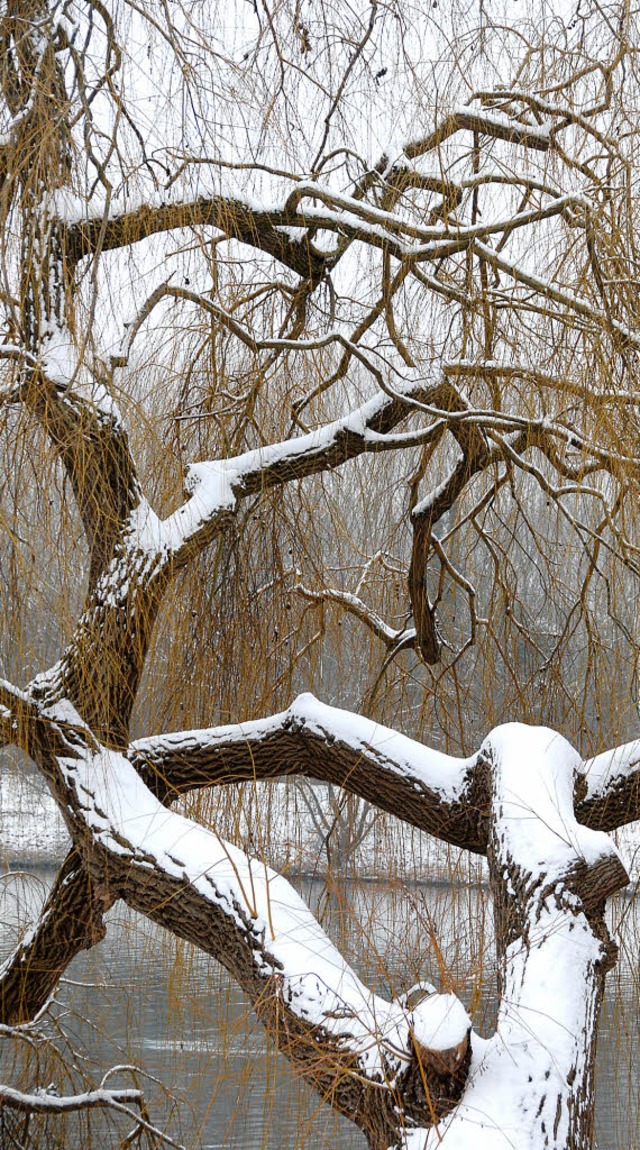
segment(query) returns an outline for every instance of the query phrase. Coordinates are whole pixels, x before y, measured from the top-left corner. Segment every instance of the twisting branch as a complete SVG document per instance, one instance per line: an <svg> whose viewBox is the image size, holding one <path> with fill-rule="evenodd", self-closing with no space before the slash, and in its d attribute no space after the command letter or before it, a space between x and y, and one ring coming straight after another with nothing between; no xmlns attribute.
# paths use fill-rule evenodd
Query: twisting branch
<svg viewBox="0 0 640 1150"><path fill-rule="evenodd" d="M356 595L334 588L311 589L299 582L292 589L311 602L320 603L330 602L337 605L360 620L379 639L384 643L388 650L397 650L414 646L416 642L416 633L414 628L391 628L376 611L369 607Z"/></svg>
<svg viewBox="0 0 640 1150"><path fill-rule="evenodd" d="M64 240L67 258L72 265L94 252L100 239L102 252L129 246L155 234L186 227L211 226L231 237L271 255L303 278L318 284L325 273L328 261L323 254L315 250L307 236L292 241L282 229L293 225L289 214L276 208L272 210L255 210L243 200L223 197L202 197L187 203L162 203L154 207L149 205L103 220L102 214L65 225Z"/></svg>
<svg viewBox="0 0 640 1150"><path fill-rule="evenodd" d="M388 1002L370 992L352 971L287 881L216 836L159 804L125 756L101 746L67 702L46 709L3 686L4 696L16 695L25 745L46 776L89 873L102 880L107 873L110 890L140 912L219 959L248 994L262 1020L282 1050L318 1090L366 1131L374 1145L389 1144L405 1122L432 1124L448 1111L464 1084L469 1053L470 1020L455 996L432 994L412 1007L399 1000ZM446 1058L452 1047L456 1049L452 1064Z"/></svg>
<svg viewBox="0 0 640 1150"><path fill-rule="evenodd" d="M128 754L131 762L159 796L176 795L201 787L290 775L307 775L342 787L423 830L482 854L486 846L486 829L481 808L471 809L464 797L472 786L474 758L463 759L433 751L372 721L326 705L307 694L299 697L286 712L247 724L156 736L132 742Z"/></svg>

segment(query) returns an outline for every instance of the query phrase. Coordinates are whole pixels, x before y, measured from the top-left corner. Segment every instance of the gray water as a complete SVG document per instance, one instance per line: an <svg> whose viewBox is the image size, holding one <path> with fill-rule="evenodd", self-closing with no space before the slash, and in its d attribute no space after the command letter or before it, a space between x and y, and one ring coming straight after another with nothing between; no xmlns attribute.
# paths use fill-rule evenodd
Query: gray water
<svg viewBox="0 0 640 1150"><path fill-rule="evenodd" d="M351 1123L333 1113L293 1072L267 1041L241 991L215 961L172 938L120 904L110 912L107 939L72 963L52 1011L78 1056L77 1065L96 1084L109 1066L125 1063L139 1066L152 1121L190 1148L237 1150L360 1150L366 1142ZM401 892L390 884L344 882L331 891L319 880L302 882L302 892L369 985L382 993L397 993L424 977L446 989L449 979L472 1012L477 1030L491 1032L496 1006L489 899L484 890L428 884ZM620 960L609 980L598 1058L597 1129L600 1150L640 1150L638 1087L640 1025L638 995L639 903L627 897L616 900L610 913L620 944ZM16 935L32 917L53 874L41 872L28 880L13 874L0 883L0 958L10 950ZM102 1149L119 1145L128 1126L97 1113L93 1118L93 1142ZM0 1037L0 1081L15 1081L16 1044ZM63 1146L86 1146L87 1134L69 1123ZM133 1085L131 1076L123 1072L110 1085Z"/></svg>

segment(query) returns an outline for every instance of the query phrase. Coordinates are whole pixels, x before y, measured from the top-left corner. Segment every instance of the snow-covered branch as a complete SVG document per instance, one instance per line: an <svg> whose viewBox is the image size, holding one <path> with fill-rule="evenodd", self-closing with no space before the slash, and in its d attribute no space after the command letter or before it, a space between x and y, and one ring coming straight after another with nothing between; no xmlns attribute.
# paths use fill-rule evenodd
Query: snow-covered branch
<svg viewBox="0 0 640 1150"><path fill-rule="evenodd" d="M578 807L580 820L588 825L609 831L640 818L640 739L603 752L585 763L586 792Z"/></svg>
<svg viewBox="0 0 640 1150"><path fill-rule="evenodd" d="M518 1132L518 1146L534 1150L547 1132L550 1147L587 1147L590 1136L590 1097L598 1013L606 971L614 954L602 918L605 900L628 881L626 873L608 836L577 823L573 798L583 778L584 763L556 732L513 724L494 730L471 761L455 761L385 731L375 752L391 771L442 793L441 825L446 828L451 813L446 804L462 792L484 821L494 899L502 997L496 1034L485 1043L472 1034L467 1015L454 997L429 994L388 1002L370 993L343 959L286 880L205 829L166 809L151 793L129 759L98 744L70 706L65 704L30 711L30 750L44 770L91 874L108 872L110 887L132 906L222 961L250 996L263 1022L308 1079L368 1132L374 1146L401 1140L399 1128L412 1128L411 1147L431 1146L431 1126L452 1145L467 1149L471 1129L480 1146L509 1145ZM294 725L298 708L314 734L346 743L355 754L370 753L376 726L303 698L290 713L249 725L245 732L253 757L274 729ZM174 747L232 745L243 738L242 728L171 736ZM161 743L138 744L136 753L162 751ZM427 1076L423 1094L415 1098L422 1074ZM448 1117L453 1091L458 1102Z"/></svg>
<svg viewBox="0 0 640 1150"><path fill-rule="evenodd" d="M0 1105L26 1113L34 1113L58 1115L87 1109L113 1107L115 1103L129 1105L139 1103L143 1095L138 1089L97 1089L74 1095L62 1095L43 1089L37 1089L28 1093L0 1084Z"/></svg>
<svg viewBox="0 0 640 1150"><path fill-rule="evenodd" d="M492 267L507 274L516 282L538 294L548 301L559 304L568 312L592 321L598 327L609 327L623 343L637 349L640 344L640 334L626 323L622 323L614 317L605 317L601 311L582 296L565 291L551 280L543 278L532 271L509 259L481 240L476 238L473 243L474 250Z"/></svg>
<svg viewBox="0 0 640 1150"><path fill-rule="evenodd" d="M488 854L495 905L501 1000L496 1032L485 1045L473 1040L473 1053L466 1090L459 1106L433 1133L411 1134L411 1150L430 1150L442 1141L448 1150L538 1148L590 1147L592 1131L588 1100L592 1093L598 1016L606 972L616 955L602 918L603 901L629 880L611 841L603 834L578 825L572 810L576 773L582 771L579 756L558 733L512 723L491 733L482 752L492 776L492 832Z"/></svg>
<svg viewBox="0 0 640 1150"><path fill-rule="evenodd" d="M231 459L197 463L190 466L187 476L187 486L193 493L190 499L161 524L164 537L175 562L179 563L210 540L235 507L237 499L335 468L364 453L395 450L398 445L393 438L386 439L387 433L410 414L415 402L436 405L445 388L441 383L431 384L421 378L412 384L388 393L381 391L347 415L303 435L250 451ZM430 434L437 435L441 430L436 426Z"/></svg>
<svg viewBox="0 0 640 1150"><path fill-rule="evenodd" d="M368 990L332 944L299 896L284 878L209 831L161 805L126 757L99 744L67 702L46 709L30 707L30 751L46 774L70 830L94 879L108 871L110 889L134 908L220 960L250 996L257 1012L284 1052L319 1091L383 1144L383 1134L390 1142L399 1122L433 1121L449 1108L464 1079L457 1074L467 1056L470 1021L455 996L431 993L411 1007L401 1000L386 1001Z"/></svg>
<svg viewBox="0 0 640 1150"><path fill-rule="evenodd" d="M287 235L286 228L301 225L295 216L275 207L267 207L234 197L199 197L188 202L161 202L155 205L147 202L130 211L105 217L100 213L67 221L65 225L65 243L68 259L73 263L94 252L99 247L103 252L128 246L151 236L174 229L202 226L210 226L242 242L268 253L302 277L318 283L326 269L326 257L315 249L307 237L292 239Z"/></svg>
<svg viewBox="0 0 640 1150"><path fill-rule="evenodd" d="M144 1114L144 1097L141 1091L133 1088L107 1088L103 1086L74 1095L62 1095L48 1088L37 1088L28 1093L0 1083L0 1108L5 1107L27 1115L36 1114L56 1117L93 1109L109 1109L135 1120L135 1130L144 1130L154 1137L156 1146L167 1145L179 1150L185 1149L166 1133L148 1121Z"/></svg>
<svg viewBox="0 0 640 1150"><path fill-rule="evenodd" d="M443 840L485 853L486 835L481 809L464 809L464 796L473 793L478 754L463 760L429 748L361 716L328 706L308 694L300 696L285 712L244 724L147 736L130 744L128 757L152 788L163 796L242 781L304 775L338 785ZM640 818L640 741L635 741L602 753L578 766L575 785L575 816L578 822L597 831L608 831Z"/></svg>
<svg viewBox="0 0 640 1150"><path fill-rule="evenodd" d="M358 595L335 588L312 589L299 582L294 585L293 590L311 602L320 603L333 603L360 620L364 625L392 651L414 646L416 641L416 633L414 628L393 628L374 610L366 605Z"/></svg>
<svg viewBox="0 0 640 1150"><path fill-rule="evenodd" d="M151 784L155 774L160 793L181 793L199 787L291 775L303 775L339 785L400 818L455 844L482 852L487 844L481 813L472 803L474 759L457 758L434 750L363 717L321 703L310 694L301 695L287 711L249 723L232 726L164 734L132 742L128 757Z"/></svg>

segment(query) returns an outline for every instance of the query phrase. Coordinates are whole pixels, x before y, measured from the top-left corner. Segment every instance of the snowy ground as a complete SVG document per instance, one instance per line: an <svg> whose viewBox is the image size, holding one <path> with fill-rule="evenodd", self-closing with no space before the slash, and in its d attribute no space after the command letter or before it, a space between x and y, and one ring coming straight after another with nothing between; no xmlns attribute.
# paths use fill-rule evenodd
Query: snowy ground
<svg viewBox="0 0 640 1150"><path fill-rule="evenodd" d="M243 803L232 811L221 812L215 821L221 834L243 846L252 854L264 856L270 864L281 870L321 875L327 868L327 855L324 840L332 819L329 813L324 827L317 825L298 787L290 784L258 784L249 791L245 787ZM476 857L449 847L391 819L380 818L362 841L349 868L339 856L339 833L329 839L332 865L354 871L362 876L450 882L452 877L461 882L476 882L486 877L486 862ZM61 861L70 844L61 814L38 776L19 772L12 765L0 767L0 869L29 865L55 865ZM633 883L640 879L640 823L635 823L617 832L616 840ZM322 809L327 810L327 788L320 784L313 789Z"/></svg>

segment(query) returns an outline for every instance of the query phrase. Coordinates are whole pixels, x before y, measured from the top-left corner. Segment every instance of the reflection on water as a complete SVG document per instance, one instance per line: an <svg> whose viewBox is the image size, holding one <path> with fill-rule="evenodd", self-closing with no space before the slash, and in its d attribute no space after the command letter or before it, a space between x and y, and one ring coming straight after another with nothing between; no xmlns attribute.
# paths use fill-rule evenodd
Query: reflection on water
<svg viewBox="0 0 640 1150"><path fill-rule="evenodd" d="M153 1120L190 1147L263 1150L356 1150L366 1143L354 1126L322 1104L271 1048L239 988L213 960L176 940L119 904L110 914L107 939L72 963L54 1009L75 1049L83 1055L96 1082L111 1064L134 1063L154 1079L143 1082ZM488 892L463 886L427 885L401 890L388 884L343 882L330 889L317 879L302 884L302 892L323 920L326 928L371 987L385 994L398 993L422 977L458 992L473 1015L476 1029L489 1034L495 1018L496 996ZM597 1108L598 1143L602 1150L625 1150L640 1146L638 1091L639 1016L636 942L638 930L636 899L619 898L610 913L621 945L618 968L610 978L600 1041ZM24 929L52 876L44 872L30 880L14 875L0 883L0 958L10 950L18 929ZM8 1064L10 1042L0 1040L0 1081L16 1073ZM113 1080L130 1086L130 1078Z"/></svg>

